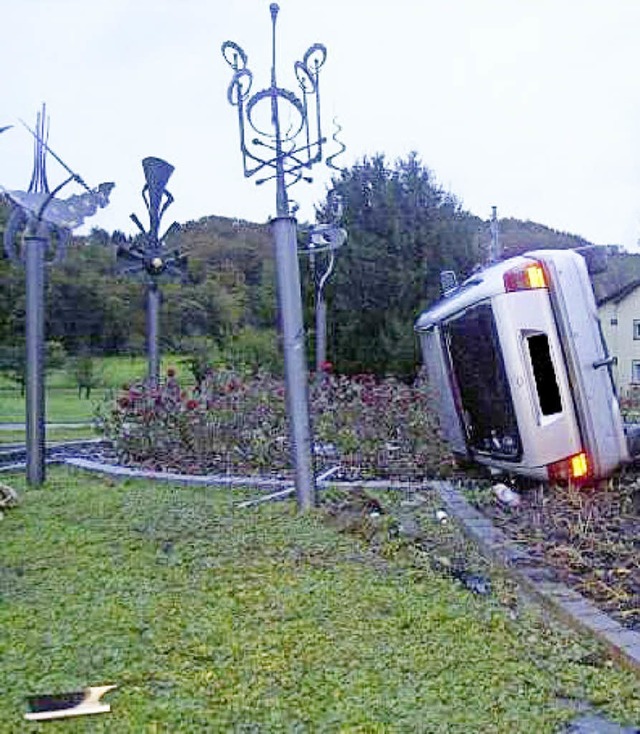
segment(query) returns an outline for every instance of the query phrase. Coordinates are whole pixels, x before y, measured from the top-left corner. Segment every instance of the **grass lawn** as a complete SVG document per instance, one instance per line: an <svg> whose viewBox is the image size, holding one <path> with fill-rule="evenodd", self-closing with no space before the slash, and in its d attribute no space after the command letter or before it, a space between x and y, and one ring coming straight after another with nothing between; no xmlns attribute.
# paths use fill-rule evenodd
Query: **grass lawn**
<svg viewBox="0 0 640 734"><path fill-rule="evenodd" d="M57 467L49 469L47 483L41 490L25 490L21 474L1 477L21 492L21 504L4 515L0 551L0 652L3 694L0 698L0 733L40 731L42 725L29 725L22 719L26 695L77 690L87 685L119 684L107 698L113 712L90 719L47 723L47 732L135 732L493 732L552 733L575 714L567 706L567 699L587 700L618 720L640 723L640 680L601 657L594 643L547 625L532 608L513 619L497 591L483 598L410 558L399 543L388 542L373 553L371 543L330 523L322 509L298 517L293 503L266 504L246 510L235 506L248 493L134 481L118 482Z"/></svg>
<svg viewBox="0 0 640 734"><path fill-rule="evenodd" d="M77 389L49 388L46 392L46 422L72 423L92 420L95 411L95 407L104 394L104 389L95 389L90 400L78 398ZM17 389L13 390L0 390L0 423L23 423L25 419L25 399Z"/></svg>
<svg viewBox="0 0 640 734"><path fill-rule="evenodd" d="M46 421L51 422L78 422L90 420L94 417L96 404L100 402L108 391L119 389L123 384L144 378L148 364L145 357L96 357L95 362L99 376L99 385L92 390L90 399L78 398L78 390L72 374L64 369L52 371L46 378ZM25 422L25 398L17 387L4 375L0 375L0 423ZM169 367L174 367L179 375L181 384L188 386L192 384L193 380L188 370L180 361L185 358L177 354L163 357L161 368L163 375Z"/></svg>

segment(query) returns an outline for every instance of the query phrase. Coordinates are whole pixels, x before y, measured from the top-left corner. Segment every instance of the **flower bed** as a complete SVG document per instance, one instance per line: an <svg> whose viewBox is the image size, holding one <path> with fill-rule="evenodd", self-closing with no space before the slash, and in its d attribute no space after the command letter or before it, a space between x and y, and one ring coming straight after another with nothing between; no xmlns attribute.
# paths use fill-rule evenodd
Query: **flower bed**
<svg viewBox="0 0 640 734"><path fill-rule="evenodd" d="M201 474L219 472L267 473L288 476L291 464L283 382L267 374L244 376L230 370L211 371L197 389L183 390L173 370L169 370L166 380L156 387L141 383L124 386L115 399L102 406L98 419L99 428L112 442L121 462L153 469ZM339 464L345 476L409 479L440 475L452 466L449 454L439 435L427 386L421 379L411 386L393 378L378 379L370 375L350 377L336 375L326 371L309 389L316 461L320 468Z"/></svg>

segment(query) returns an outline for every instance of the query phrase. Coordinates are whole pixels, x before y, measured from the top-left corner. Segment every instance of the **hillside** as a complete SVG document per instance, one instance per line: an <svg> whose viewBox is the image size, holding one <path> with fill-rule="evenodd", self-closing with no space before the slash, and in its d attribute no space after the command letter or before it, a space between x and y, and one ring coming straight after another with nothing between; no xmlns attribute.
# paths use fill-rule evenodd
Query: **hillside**
<svg viewBox="0 0 640 734"><path fill-rule="evenodd" d="M499 235L503 258L511 257L530 250L541 249L569 249L589 246L593 244L580 236L558 231L538 223L510 218L499 219ZM480 230L482 241L488 244L491 240L490 221L482 222Z"/></svg>

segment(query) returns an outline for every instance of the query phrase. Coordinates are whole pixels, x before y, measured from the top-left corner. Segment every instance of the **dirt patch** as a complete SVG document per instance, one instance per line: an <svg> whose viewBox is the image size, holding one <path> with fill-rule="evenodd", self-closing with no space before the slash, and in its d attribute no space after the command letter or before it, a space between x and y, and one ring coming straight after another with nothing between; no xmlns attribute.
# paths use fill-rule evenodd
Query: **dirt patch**
<svg viewBox="0 0 640 734"><path fill-rule="evenodd" d="M465 492L478 509L494 523L509 539L525 548L537 560L555 571L558 579L582 594L626 627L640 631L640 479L634 470L594 487L572 487L512 485L520 497L519 506L511 507L497 499L488 482L481 488L467 488Z"/></svg>

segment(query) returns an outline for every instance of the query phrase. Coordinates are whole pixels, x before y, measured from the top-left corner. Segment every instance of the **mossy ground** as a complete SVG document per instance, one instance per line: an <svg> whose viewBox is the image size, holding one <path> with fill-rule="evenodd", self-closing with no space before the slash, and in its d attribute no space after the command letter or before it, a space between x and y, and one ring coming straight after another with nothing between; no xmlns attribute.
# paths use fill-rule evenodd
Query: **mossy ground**
<svg viewBox="0 0 640 734"><path fill-rule="evenodd" d="M41 731L23 720L26 695L77 690L87 685L115 683L119 688L108 696L113 712L102 716L47 724L49 731L138 732L554 732L574 715L570 701L589 702L619 720L637 724L640 717L640 681L631 673L614 666L594 643L552 626L534 610L515 603L507 582L495 577L491 595L477 596L430 562L431 556L458 558L466 549L453 523L445 527L432 521L435 499L426 494L418 508L401 504L407 496L379 492L380 514L336 491L329 491L321 508L299 516L293 502L268 503L240 510L238 501L257 494L213 488L193 488L138 481L117 482L61 468L50 468L44 488L25 490L22 476L2 477L21 492L21 504L6 513L0 527L0 654L3 675L0 702L0 732ZM408 511L431 546L420 552L397 528L410 526Z"/></svg>

